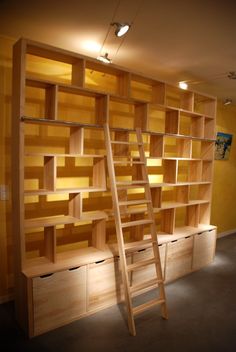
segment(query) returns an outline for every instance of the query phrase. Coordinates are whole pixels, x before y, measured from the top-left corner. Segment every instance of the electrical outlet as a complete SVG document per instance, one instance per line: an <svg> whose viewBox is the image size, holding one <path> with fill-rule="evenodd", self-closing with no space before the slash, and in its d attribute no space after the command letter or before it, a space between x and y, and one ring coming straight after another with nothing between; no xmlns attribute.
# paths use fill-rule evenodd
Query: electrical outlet
<svg viewBox="0 0 236 352"><path fill-rule="evenodd" d="M6 185L0 185L0 200L3 201L7 201L9 198L9 193L8 186Z"/></svg>

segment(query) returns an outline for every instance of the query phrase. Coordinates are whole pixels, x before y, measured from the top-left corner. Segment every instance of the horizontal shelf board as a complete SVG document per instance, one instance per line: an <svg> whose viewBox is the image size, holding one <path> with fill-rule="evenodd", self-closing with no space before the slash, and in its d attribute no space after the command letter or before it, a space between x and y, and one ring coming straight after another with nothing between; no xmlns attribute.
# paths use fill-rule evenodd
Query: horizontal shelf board
<svg viewBox="0 0 236 352"><path fill-rule="evenodd" d="M55 126L56 125L66 127L81 127L95 129L102 129L103 127L103 126L96 124L88 124L70 121L58 120L47 119L42 117L40 118L36 118L28 116L22 116L21 119L22 122L33 124L42 124Z"/></svg>
<svg viewBox="0 0 236 352"><path fill-rule="evenodd" d="M157 234L158 244L164 244L173 241L185 238L202 232L209 231L216 229L216 226L210 225L199 224L198 227L192 227L188 226L180 227L175 228L174 234L169 234L162 232L158 232Z"/></svg>
<svg viewBox="0 0 236 352"><path fill-rule="evenodd" d="M53 217L37 218L31 219L25 220L25 221L24 225L26 229L31 228L43 227L47 227L65 224L69 224L74 223L79 221L80 220L76 218L71 216L51 216Z"/></svg>
<svg viewBox="0 0 236 352"><path fill-rule="evenodd" d="M187 207L193 205L203 204L211 202L208 200L191 200L187 203L175 202L174 201L172 202L170 201L162 202L162 204L160 208L154 208L154 212L158 212L162 210L171 209L173 209L183 207Z"/></svg>
<svg viewBox="0 0 236 352"><path fill-rule="evenodd" d="M188 185L192 186L190 185L198 185L211 184L211 182L205 181L197 181L193 182L186 182L170 183L150 183L150 188L168 187L175 187Z"/></svg>
<svg viewBox="0 0 236 352"><path fill-rule="evenodd" d="M42 117L38 118L27 116L23 116L19 119L25 123L36 124L54 125L72 127L81 127L95 129L103 129L103 125L93 124L89 124L71 121L46 119ZM142 131L143 134L154 135L158 135L162 136L178 138L204 141L215 142L216 140L217 139L203 138L195 137L183 135L158 132L157 132L145 130L146 131ZM131 132L131 133L135 131L135 129L128 129L122 128L110 127L110 130L115 131L124 131Z"/></svg>
<svg viewBox="0 0 236 352"><path fill-rule="evenodd" d="M52 153L39 153L27 152L26 151L25 156L42 157L66 157L83 158L104 158L105 156L106 155L92 154L70 154Z"/></svg>
<svg viewBox="0 0 236 352"><path fill-rule="evenodd" d="M76 94L84 96L95 97L101 97L107 95L103 92L100 92L96 90L97 91L87 88L83 88L78 86L67 84L59 83L51 80L37 79L27 74L26 79L26 86L33 87L43 88L47 88L53 86L57 86L59 91L62 92L67 92L72 94Z"/></svg>
<svg viewBox="0 0 236 352"><path fill-rule="evenodd" d="M83 212L80 218L81 221L86 221L97 220L108 219L108 216L106 212L102 211L89 211L87 212Z"/></svg>
<svg viewBox="0 0 236 352"><path fill-rule="evenodd" d="M57 253L57 259L56 263L51 263L48 259L44 257L26 260L25 267L22 272L28 277L36 277L64 270L69 270L69 269L78 267L83 265L90 264L100 261L112 258L113 256L111 250L107 248L103 251L97 249L93 247L80 248L82 249L71 250L61 253Z"/></svg>
<svg viewBox="0 0 236 352"><path fill-rule="evenodd" d="M39 190L26 190L24 193L25 196L42 195L62 194L71 193L93 192L102 192L106 191L106 188L90 187L83 187L79 188L72 188L58 189L54 191L52 190L41 189Z"/></svg>
<svg viewBox="0 0 236 352"><path fill-rule="evenodd" d="M80 218L78 218L70 216L57 216L38 218L31 219L25 220L25 228L47 227L59 225L77 223L81 221L90 221L94 220L107 219L108 217L106 213L102 211L92 211L88 212L83 212Z"/></svg>

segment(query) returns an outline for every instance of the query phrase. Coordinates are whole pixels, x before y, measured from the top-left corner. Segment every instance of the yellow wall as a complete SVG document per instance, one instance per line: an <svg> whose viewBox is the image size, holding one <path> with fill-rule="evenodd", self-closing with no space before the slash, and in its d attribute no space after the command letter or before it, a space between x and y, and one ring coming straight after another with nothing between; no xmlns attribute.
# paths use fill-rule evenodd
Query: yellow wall
<svg viewBox="0 0 236 352"><path fill-rule="evenodd" d="M11 116L11 78L12 56L12 47L15 40L0 36L0 130L0 185L7 184L10 188L11 180L10 144ZM236 173L236 142L233 138L233 144L231 150L229 161L216 161L215 166L213 192L212 217L211 223L218 226L218 232L222 232L229 231L236 228L236 218L234 212L234 203L236 192L236 185L235 181ZM14 228L14 221L11 217L11 203L9 194L9 200L5 201L0 201L0 303L12 296L14 283L13 280L13 259L12 228ZM236 107L225 107L219 103L217 117L217 131L232 133L236 137Z"/></svg>
<svg viewBox="0 0 236 352"><path fill-rule="evenodd" d="M212 210L211 223L217 225L219 233L225 232L236 229L235 199L236 199L236 124L236 106L225 106L219 101L217 112L217 121L216 132L224 132L233 134L233 140L230 153L229 160L216 160L214 164L214 180L213 187Z"/></svg>

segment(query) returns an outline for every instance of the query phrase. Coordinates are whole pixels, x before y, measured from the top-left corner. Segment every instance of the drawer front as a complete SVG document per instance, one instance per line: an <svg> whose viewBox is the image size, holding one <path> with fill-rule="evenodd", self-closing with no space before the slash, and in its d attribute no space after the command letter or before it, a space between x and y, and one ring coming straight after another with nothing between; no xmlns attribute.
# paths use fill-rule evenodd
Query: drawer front
<svg viewBox="0 0 236 352"><path fill-rule="evenodd" d="M121 282L122 282L120 269L119 266L119 260L113 258L99 262L89 265L88 270L88 307L89 311L97 310L97 309L101 308L115 304L120 301L123 297L122 292Z"/></svg>
<svg viewBox="0 0 236 352"><path fill-rule="evenodd" d="M192 266L193 244L193 236L181 239L167 244L167 250L166 273L166 281L170 281L178 278L187 274L191 272Z"/></svg>
<svg viewBox="0 0 236 352"><path fill-rule="evenodd" d="M49 276L39 277L33 279L33 301L34 323L34 336L68 323L86 312L86 265L72 270L68 270L55 273Z"/></svg>
<svg viewBox="0 0 236 352"><path fill-rule="evenodd" d="M194 238L193 260L193 270L196 270L200 268L205 266L213 261L215 253L216 235L216 230L211 230L213 231L208 231L195 235Z"/></svg>
<svg viewBox="0 0 236 352"><path fill-rule="evenodd" d="M152 264L141 268L137 270L133 271L131 278L132 278L132 284L135 285L141 283L145 283L143 282L151 280L155 278L156 278L156 272L155 265ZM135 263L143 260L147 260L151 258L153 258L153 252L152 248L149 248L133 254L133 263ZM164 279L165 265L165 260L166 246L164 243L163 245L159 245L159 250L161 262L162 272L162 273Z"/></svg>

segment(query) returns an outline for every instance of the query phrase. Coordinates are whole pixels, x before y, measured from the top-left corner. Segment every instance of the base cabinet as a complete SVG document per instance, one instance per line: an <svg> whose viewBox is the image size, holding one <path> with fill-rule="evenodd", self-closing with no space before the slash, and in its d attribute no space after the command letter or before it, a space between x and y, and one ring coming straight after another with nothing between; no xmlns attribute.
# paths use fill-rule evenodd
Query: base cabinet
<svg viewBox="0 0 236 352"><path fill-rule="evenodd" d="M34 335L38 335L42 333L56 328L57 327L64 325L82 316L86 311L86 266L55 273L41 277L33 278L32 286L33 292L33 305Z"/></svg>
<svg viewBox="0 0 236 352"><path fill-rule="evenodd" d="M122 281L119 260L116 256L108 259L89 264L80 267L30 279L32 291L28 295L32 297L32 305L29 310L32 311L32 337L54 329L60 326L68 324L72 321L118 303L124 299L122 288ZM162 268L163 277L166 282L174 280L208 264L214 259L216 236L216 230L207 231L159 245L159 249ZM152 280L155 276L155 267L152 265L133 271L129 278L132 286L146 281ZM132 253L127 259L127 263L133 263L153 257L153 252L151 248Z"/></svg>
<svg viewBox="0 0 236 352"><path fill-rule="evenodd" d="M121 283L121 273L119 267L119 261L116 257L99 262L94 263L88 265L88 310L90 311L102 309L104 307L110 306L119 302L123 298L122 294Z"/></svg>
<svg viewBox="0 0 236 352"><path fill-rule="evenodd" d="M195 235L194 238L193 261L193 265L192 269L195 270L199 269L205 266L213 261L215 253L216 234L216 230L211 230L213 231L208 231L201 233Z"/></svg>
<svg viewBox="0 0 236 352"><path fill-rule="evenodd" d="M167 251L166 270L166 274L165 278L167 282L174 280L191 272L192 266L193 243L193 236L191 236L174 241L167 244Z"/></svg>
<svg viewBox="0 0 236 352"><path fill-rule="evenodd" d="M156 270L154 265L149 265L144 267L143 267L133 272L131 280L132 280L132 285L136 285L149 280L156 278ZM142 250L133 254L133 258L132 259L133 263L153 258L153 252L152 248L147 248L149 249ZM165 262L166 250L166 246L167 245L163 244L159 246L159 250L161 262L162 272L163 278L164 280L165 270Z"/></svg>

